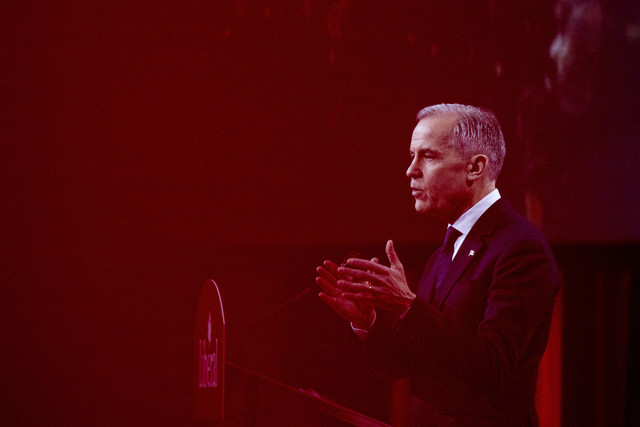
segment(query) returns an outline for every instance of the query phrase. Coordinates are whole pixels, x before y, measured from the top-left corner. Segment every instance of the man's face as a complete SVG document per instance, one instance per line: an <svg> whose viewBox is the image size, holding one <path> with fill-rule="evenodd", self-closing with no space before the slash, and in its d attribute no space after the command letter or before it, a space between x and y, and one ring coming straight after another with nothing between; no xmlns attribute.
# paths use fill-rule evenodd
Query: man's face
<svg viewBox="0 0 640 427"><path fill-rule="evenodd" d="M454 147L449 146L449 139L455 120L455 116L440 116L422 119L414 129L410 145L411 163L406 173L410 180L410 185L415 202L415 208L417 212L433 215L452 223L470 206L472 197L470 189L467 183L467 162L458 154Z"/></svg>

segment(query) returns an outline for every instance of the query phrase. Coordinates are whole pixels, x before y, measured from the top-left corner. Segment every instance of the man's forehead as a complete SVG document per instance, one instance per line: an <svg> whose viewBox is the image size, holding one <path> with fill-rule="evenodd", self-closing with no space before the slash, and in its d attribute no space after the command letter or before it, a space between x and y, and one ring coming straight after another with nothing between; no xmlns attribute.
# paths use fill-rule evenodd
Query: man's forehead
<svg viewBox="0 0 640 427"><path fill-rule="evenodd" d="M411 140L411 147L417 147L431 145L434 143L442 142L446 142L451 134L451 133L456 120L456 115L437 115L439 116L428 117L421 119L416 126L413 132Z"/></svg>

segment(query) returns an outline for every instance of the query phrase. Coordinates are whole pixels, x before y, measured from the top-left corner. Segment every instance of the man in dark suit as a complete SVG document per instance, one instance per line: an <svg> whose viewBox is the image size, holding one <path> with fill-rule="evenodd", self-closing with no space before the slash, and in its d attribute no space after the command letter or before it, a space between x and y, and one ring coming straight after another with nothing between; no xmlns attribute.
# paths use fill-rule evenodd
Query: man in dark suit
<svg viewBox="0 0 640 427"><path fill-rule="evenodd" d="M319 297L352 324L362 357L381 372L410 378L413 403L411 417L414 425L537 425L535 394L538 365L547 344L553 305L558 286L557 268L547 241L539 231L501 199L496 183L505 155L504 139L495 115L487 110L456 104L441 104L420 110L410 145L412 159L407 172L417 212L437 216L449 224L444 245L431 256L415 293L408 286L403 267L390 240L386 245L389 267L377 261L352 258L340 266L328 260L318 270L317 282L323 290Z"/></svg>

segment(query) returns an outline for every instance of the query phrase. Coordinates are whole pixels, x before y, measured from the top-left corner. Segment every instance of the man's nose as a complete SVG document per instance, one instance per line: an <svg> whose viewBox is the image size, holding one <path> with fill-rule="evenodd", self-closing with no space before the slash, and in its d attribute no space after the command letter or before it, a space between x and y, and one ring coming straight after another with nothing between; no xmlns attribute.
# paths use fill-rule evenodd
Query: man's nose
<svg viewBox="0 0 640 427"><path fill-rule="evenodd" d="M418 177L419 175L419 168L417 168L415 158L413 158L406 172L407 177L412 178Z"/></svg>

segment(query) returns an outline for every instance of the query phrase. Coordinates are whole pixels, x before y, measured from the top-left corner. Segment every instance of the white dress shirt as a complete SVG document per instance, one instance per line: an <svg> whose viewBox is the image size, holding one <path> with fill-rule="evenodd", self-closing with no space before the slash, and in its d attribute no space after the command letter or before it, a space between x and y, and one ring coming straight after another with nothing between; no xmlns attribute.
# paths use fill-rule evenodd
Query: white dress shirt
<svg viewBox="0 0 640 427"><path fill-rule="evenodd" d="M499 199L501 198L498 189L495 189L487 195L472 207L461 215L453 224L448 225L452 226L461 233L461 234L455 242L452 259L455 257L459 249L466 237L482 214Z"/></svg>

